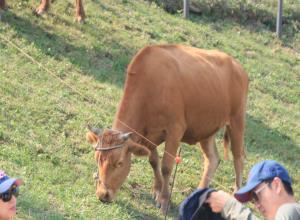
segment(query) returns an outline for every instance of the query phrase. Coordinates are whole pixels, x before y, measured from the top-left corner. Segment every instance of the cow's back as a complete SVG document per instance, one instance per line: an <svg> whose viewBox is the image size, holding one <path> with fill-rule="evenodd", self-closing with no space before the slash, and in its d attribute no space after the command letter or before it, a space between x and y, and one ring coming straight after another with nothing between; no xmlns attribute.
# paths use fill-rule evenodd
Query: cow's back
<svg viewBox="0 0 300 220"><path fill-rule="evenodd" d="M124 96L120 107L118 116L130 118L133 111L136 119L144 125L142 129L155 130L164 130L177 123L186 127L186 131L183 139L187 142L195 142L207 137L223 126L228 121L229 117L245 105L248 85L248 79L247 75L239 64L231 57L219 51L210 51L178 45L158 45L147 47L141 50L133 59L128 68Z"/></svg>

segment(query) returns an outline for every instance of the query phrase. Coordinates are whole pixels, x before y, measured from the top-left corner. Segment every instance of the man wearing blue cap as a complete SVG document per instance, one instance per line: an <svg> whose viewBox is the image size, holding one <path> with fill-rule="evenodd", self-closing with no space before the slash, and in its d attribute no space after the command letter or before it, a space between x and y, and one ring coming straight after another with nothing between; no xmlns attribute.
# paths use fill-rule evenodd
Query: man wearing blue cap
<svg viewBox="0 0 300 220"><path fill-rule="evenodd" d="M16 198L18 195L18 188L22 183L21 179L11 178L6 175L4 171L0 170L0 220L8 220L13 219L13 218L16 214Z"/></svg>
<svg viewBox="0 0 300 220"><path fill-rule="evenodd" d="M267 220L300 220L300 204L296 202L293 196L292 182L287 170L277 162L272 160L265 160L253 166L250 172L246 185L240 189L234 194L234 198L226 192L220 191L212 192L206 201L211 207L213 212L221 212L222 217L229 220L253 220L260 219L252 213L250 209L241 204L252 200L255 205Z"/></svg>

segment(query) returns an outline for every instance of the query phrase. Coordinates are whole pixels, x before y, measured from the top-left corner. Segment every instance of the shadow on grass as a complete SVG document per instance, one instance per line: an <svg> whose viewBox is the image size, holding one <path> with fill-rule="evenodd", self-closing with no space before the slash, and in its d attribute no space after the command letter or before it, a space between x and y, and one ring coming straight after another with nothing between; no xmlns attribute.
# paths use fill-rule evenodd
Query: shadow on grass
<svg viewBox="0 0 300 220"><path fill-rule="evenodd" d="M246 4L234 4L229 6L225 4L221 1L210 4L207 4L207 2L195 3L196 7L199 11L195 14L201 15L206 17L210 17L212 21L222 20L226 18L227 19L232 19L242 25L246 25L249 22L259 22L265 25L270 29L275 29L276 27L277 10L277 6L273 8L274 11L272 12L259 7L252 4L244 5ZM293 8L288 9L283 12L283 23L289 23L293 20L296 21L300 19L300 13L296 11L297 10Z"/></svg>
<svg viewBox="0 0 300 220"><path fill-rule="evenodd" d="M6 11L2 17L2 22L6 23L16 31L18 35L29 42L34 44L44 54L58 61L62 61L64 59L68 59L73 65L77 67L85 74L94 76L95 79L104 82L114 83L121 88L123 85L126 68L133 54L136 52L135 49L124 46L119 42L112 40L107 44L106 42L98 43L88 48L83 45L84 39L72 39L72 36L67 36L53 34L52 27L44 28L34 24L36 18L33 17L31 21L16 15L11 11ZM78 24L73 24L82 35L89 34L94 37L101 39L105 36L107 39L107 33L103 33L99 28L87 23L82 27ZM71 26L70 22L64 20L58 17L54 17L53 19L66 26ZM61 73L60 77L63 78L65 73Z"/></svg>
<svg viewBox="0 0 300 220"><path fill-rule="evenodd" d="M122 187L121 191L122 190L126 190L130 195L132 201L137 201L137 205L133 205L136 203L130 203L120 200L115 202L121 207L122 207L122 210L126 210L131 216L133 212L134 213L134 217L141 220L151 220L164 219L165 215L162 213L158 207L156 207L155 201L152 197L151 192L144 189L139 188L135 189L126 187ZM170 202L170 208L167 215L168 219L177 219L178 213L178 208L175 203ZM157 209L157 211L158 215L148 214L150 213L146 211L149 206L149 209L153 210Z"/></svg>
<svg viewBox="0 0 300 220"><path fill-rule="evenodd" d="M207 2L197 3L197 13L192 13L190 18L192 22L199 23L208 23L215 27L217 31L222 29L224 21L238 24L243 26L253 32L270 31L274 33L276 32L277 7L273 13L271 12L253 5L248 5L243 7L242 4L236 4L230 7L226 7L226 3L224 6L224 1L220 1L211 4L207 4ZM285 45L291 44L296 37L299 32L300 28L300 13L294 7L289 10L284 10L282 20L283 25L282 32L285 37L281 39Z"/></svg>
<svg viewBox="0 0 300 220"><path fill-rule="evenodd" d="M17 216L21 219L25 219L48 220L60 220L67 219L68 216L65 216L57 210L53 210L53 208L51 208L51 205L44 201L38 201L34 198L32 197L28 194L25 193L19 197L18 200L18 210L22 212L19 216L19 213Z"/></svg>
<svg viewBox="0 0 300 220"><path fill-rule="evenodd" d="M265 159L273 159L278 161L291 168L291 174L295 170L300 170L300 162L298 158L300 154L300 146L298 145L285 134L283 134L275 130L270 128L261 121L252 116L247 115L247 124L246 135L245 139L247 147L247 153L262 160Z"/></svg>
<svg viewBox="0 0 300 220"><path fill-rule="evenodd" d="M130 203L126 203L121 201L117 202L117 203L122 209L126 211L128 215L132 216L132 218L142 220L154 220L161 219L163 218L158 218L157 216L149 214L146 213L146 211L136 208L135 206Z"/></svg>

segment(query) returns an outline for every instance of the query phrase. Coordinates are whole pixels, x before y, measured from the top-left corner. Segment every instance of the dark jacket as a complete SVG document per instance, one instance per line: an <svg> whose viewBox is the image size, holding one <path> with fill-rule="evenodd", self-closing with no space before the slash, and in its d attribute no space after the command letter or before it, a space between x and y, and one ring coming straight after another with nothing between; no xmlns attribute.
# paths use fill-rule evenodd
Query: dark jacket
<svg viewBox="0 0 300 220"><path fill-rule="evenodd" d="M196 190L185 199L181 204L179 210L179 220L225 220L221 215L220 213L213 213L209 205L205 202L211 192L216 191L213 189L209 188L205 188L203 189L198 189Z"/></svg>

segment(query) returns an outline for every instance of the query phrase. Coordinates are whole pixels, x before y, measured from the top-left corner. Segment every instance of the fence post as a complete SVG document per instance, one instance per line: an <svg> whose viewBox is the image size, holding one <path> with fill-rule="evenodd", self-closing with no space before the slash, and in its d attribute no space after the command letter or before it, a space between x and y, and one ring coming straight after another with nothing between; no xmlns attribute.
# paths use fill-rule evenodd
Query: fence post
<svg viewBox="0 0 300 220"><path fill-rule="evenodd" d="M282 18L283 4L283 0L278 0L278 8L277 15L276 30L277 37L280 38L282 33Z"/></svg>
<svg viewBox="0 0 300 220"><path fill-rule="evenodd" d="M184 2L182 3L184 3L183 7L184 5L183 10L184 14L184 18L186 18L186 20L189 16L189 0L183 0Z"/></svg>

